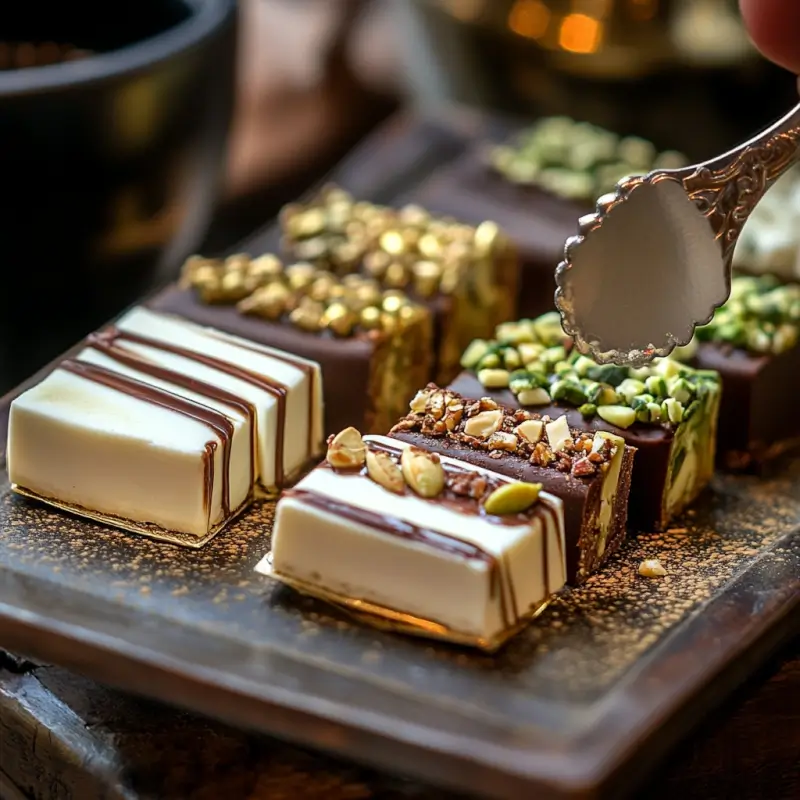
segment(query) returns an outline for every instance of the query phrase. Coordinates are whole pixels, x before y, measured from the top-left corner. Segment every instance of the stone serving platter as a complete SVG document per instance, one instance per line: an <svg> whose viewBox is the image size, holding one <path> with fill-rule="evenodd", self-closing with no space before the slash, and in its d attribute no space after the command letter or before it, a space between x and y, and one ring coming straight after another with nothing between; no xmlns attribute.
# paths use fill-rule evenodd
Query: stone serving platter
<svg viewBox="0 0 800 800"><path fill-rule="evenodd" d="M268 550L273 504L256 506L198 552L156 542L52 510L10 493L0 446L0 646L78 671L98 681L393 771L486 796L538 798L618 797L639 787L671 747L800 627L800 460L786 460L767 476L717 476L710 491L667 533L633 536L600 576L556 599L542 617L494 656L371 630L252 571ZM335 179L367 199L388 203L413 191L413 182L450 157L493 123L461 112L437 119L397 119L343 163ZM640 578L637 567L644 558L659 558L668 572L663 579ZM24 385L0 402L0 440L4 442L8 405ZM258 252L264 236L238 248Z"/></svg>

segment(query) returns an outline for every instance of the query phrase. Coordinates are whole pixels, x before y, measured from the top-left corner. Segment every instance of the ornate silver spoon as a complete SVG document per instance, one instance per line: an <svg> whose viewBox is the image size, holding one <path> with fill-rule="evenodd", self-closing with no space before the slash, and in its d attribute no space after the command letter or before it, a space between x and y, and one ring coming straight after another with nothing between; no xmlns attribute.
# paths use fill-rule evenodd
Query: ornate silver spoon
<svg viewBox="0 0 800 800"><path fill-rule="evenodd" d="M556 270L556 304L566 333L572 337L578 350L600 363L639 366L690 342L696 326L707 323L729 294L733 250L744 223L769 187L800 158L800 105L780 121L732 151L701 164L673 170L656 170L644 176L621 179L613 192L598 199L595 213L579 219L579 233L566 241L565 259Z"/></svg>

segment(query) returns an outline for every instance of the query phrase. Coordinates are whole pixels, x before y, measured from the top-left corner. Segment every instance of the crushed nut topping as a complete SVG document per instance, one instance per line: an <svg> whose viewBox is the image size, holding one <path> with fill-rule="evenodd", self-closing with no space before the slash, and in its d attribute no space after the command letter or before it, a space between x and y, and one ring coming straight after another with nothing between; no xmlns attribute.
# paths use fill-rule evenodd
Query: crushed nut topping
<svg viewBox="0 0 800 800"><path fill-rule="evenodd" d="M391 432L417 432L434 437L448 436L474 449L488 451L492 458L501 458L506 453L512 453L527 459L536 466L553 468L580 478L589 478L602 471L616 453L616 446L609 440L605 440L593 451L594 436L592 432L569 430L570 437L562 441L556 453L541 433L551 420L521 409L509 411L488 398L470 402L457 393L430 384L418 393L411 403L411 412L394 426Z"/></svg>
<svg viewBox="0 0 800 800"><path fill-rule="evenodd" d="M638 571L642 577L653 578L666 576L666 571L658 559L648 559L641 562Z"/></svg>
<svg viewBox="0 0 800 800"><path fill-rule="evenodd" d="M269 254L253 259L241 253L220 261L191 256L184 264L181 283L185 288L192 288L202 303L236 305L240 313L272 321L286 321L302 330L314 333L327 332L343 338L376 330L397 334L417 324L430 325L430 311L396 288L385 288L372 278L354 274L339 276L306 262L285 265L276 256Z"/></svg>

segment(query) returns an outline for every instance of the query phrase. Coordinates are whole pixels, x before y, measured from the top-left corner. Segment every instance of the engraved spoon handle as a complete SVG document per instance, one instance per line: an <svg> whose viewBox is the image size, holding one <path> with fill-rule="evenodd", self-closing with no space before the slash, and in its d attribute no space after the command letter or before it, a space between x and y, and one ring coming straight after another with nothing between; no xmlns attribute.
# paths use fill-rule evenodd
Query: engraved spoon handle
<svg viewBox="0 0 800 800"><path fill-rule="evenodd" d="M688 195L708 220L720 241L725 262L730 264L736 242L747 219L770 186L794 164L800 159L800 104L783 118L750 140L730 151L701 164L676 171L673 176L681 180Z"/></svg>

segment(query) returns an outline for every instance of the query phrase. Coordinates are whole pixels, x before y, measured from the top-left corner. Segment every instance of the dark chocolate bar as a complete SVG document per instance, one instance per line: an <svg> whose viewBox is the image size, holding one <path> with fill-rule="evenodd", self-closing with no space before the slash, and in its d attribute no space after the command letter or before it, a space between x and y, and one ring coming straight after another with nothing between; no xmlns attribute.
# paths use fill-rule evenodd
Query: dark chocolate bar
<svg viewBox="0 0 800 800"><path fill-rule="evenodd" d="M632 482L629 520L632 527L643 530L662 530L668 525L670 519L690 504L710 480L713 470L716 433L721 388L718 373L696 370L667 358L641 370L599 365L571 350L571 344L562 332L558 315L554 312L533 320L523 320L498 326L495 341L475 341L465 353L462 362L466 369L448 388L472 399L487 396L507 407L522 407L550 417L566 413L570 425L580 430L614 432L638 450Z"/></svg>
<svg viewBox="0 0 800 800"><path fill-rule="evenodd" d="M149 302L150 307L318 362L322 368L325 404L325 431L333 432L352 425L366 431L385 431L402 412L416 388L427 380L431 369L431 318L427 309L413 302L401 291L382 291L374 282L353 275L342 279L306 264L285 266L272 255L253 260L237 254L220 263L194 257L186 263L182 285L169 288Z"/></svg>
<svg viewBox="0 0 800 800"><path fill-rule="evenodd" d="M723 391L720 413L717 457L720 467L735 470L757 468L779 455L800 445L800 417L797 413L796 396L800 388L800 284L781 284L773 276L751 277L734 277L730 299L718 311L710 324L698 329L693 345L684 349L677 355L700 369L717 371L721 376Z"/></svg>
<svg viewBox="0 0 800 800"><path fill-rule="evenodd" d="M620 436L603 431L596 434L568 427L562 413L550 418L519 409L504 407L489 399L470 401L458 394L431 384L417 394L411 404L411 412L391 429L390 436L434 452L501 473L516 480L541 484L544 490L561 499L564 505L567 569L567 582L581 583L599 568L618 548L625 536L629 494L635 449L626 445Z"/></svg>
<svg viewBox="0 0 800 800"><path fill-rule="evenodd" d="M448 219L436 219L419 206L408 206L399 210L356 200L343 190L328 185L306 204L292 204L284 208L280 216L283 253L290 259L310 262L337 275L364 274L378 281L383 288L404 290L415 301L427 306L433 315L434 333L434 367L429 378L446 383L457 374L460 354L472 338L490 335L493 327L512 315L518 286L519 268L516 250L495 223L479 221L476 227Z"/></svg>

